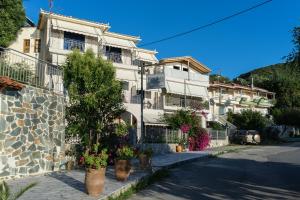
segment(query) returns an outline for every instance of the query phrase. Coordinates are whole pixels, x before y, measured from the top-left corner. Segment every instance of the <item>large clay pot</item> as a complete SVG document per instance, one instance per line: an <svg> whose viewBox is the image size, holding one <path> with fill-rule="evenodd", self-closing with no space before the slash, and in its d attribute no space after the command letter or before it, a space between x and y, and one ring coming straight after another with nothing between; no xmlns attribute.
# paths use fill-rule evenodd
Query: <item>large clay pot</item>
<svg viewBox="0 0 300 200"><path fill-rule="evenodd" d="M149 168L151 165L151 157L150 159L147 155L141 154L140 156L139 154L139 158L140 168L143 170Z"/></svg>
<svg viewBox="0 0 300 200"><path fill-rule="evenodd" d="M183 148L181 145L177 145L176 148L176 152L182 152Z"/></svg>
<svg viewBox="0 0 300 200"><path fill-rule="evenodd" d="M116 160L115 163L115 175L118 181L123 181L127 180L128 177L130 173L131 167L131 165L130 160Z"/></svg>
<svg viewBox="0 0 300 200"><path fill-rule="evenodd" d="M102 192L104 187L105 176L106 168L94 169L88 168L86 169L85 180L85 184L86 190L89 195L94 197L98 197Z"/></svg>

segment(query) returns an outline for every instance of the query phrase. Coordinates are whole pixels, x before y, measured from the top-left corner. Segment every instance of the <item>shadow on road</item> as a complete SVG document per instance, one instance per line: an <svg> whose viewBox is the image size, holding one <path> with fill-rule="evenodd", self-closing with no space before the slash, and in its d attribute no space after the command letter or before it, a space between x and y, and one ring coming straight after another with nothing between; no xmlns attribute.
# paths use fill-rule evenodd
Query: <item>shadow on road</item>
<svg viewBox="0 0 300 200"><path fill-rule="evenodd" d="M254 199L300 199L300 166L288 163L272 162L260 162L252 160L242 159L218 158L203 162L199 162L186 164L171 170L171 176L163 181L155 184L137 195L132 199L143 199L144 196L148 199L222 199L243 199L247 200Z"/></svg>

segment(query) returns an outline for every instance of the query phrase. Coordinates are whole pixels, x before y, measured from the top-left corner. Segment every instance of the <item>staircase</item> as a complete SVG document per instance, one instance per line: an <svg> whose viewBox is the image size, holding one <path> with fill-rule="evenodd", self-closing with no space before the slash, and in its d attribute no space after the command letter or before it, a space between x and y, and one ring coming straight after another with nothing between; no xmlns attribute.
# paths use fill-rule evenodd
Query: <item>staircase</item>
<svg viewBox="0 0 300 200"><path fill-rule="evenodd" d="M225 115L213 115L213 121L215 121L223 125L228 127L229 129L234 130L238 128L233 124L228 121L227 120L227 116Z"/></svg>
<svg viewBox="0 0 300 200"><path fill-rule="evenodd" d="M0 47L0 76L9 78L16 81L24 84L33 86L38 87L44 89L51 90L58 93L63 93L63 71L61 67L23 53L12 49Z"/></svg>

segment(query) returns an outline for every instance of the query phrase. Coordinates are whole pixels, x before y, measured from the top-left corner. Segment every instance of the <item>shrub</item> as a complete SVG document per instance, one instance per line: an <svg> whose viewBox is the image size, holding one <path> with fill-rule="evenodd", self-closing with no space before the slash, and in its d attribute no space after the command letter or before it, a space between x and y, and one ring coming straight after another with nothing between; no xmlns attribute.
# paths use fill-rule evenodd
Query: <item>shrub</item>
<svg viewBox="0 0 300 200"><path fill-rule="evenodd" d="M107 164L108 158L107 149L102 149L99 153L99 145L95 144L92 152L85 152L83 156L83 159L81 159L81 162L83 162L87 168L97 169L106 167L108 163Z"/></svg>
<svg viewBox="0 0 300 200"><path fill-rule="evenodd" d="M272 112L272 114L274 118L275 123L281 125L294 126L299 128L300 126L300 109L298 108L291 108L287 109L274 109Z"/></svg>
<svg viewBox="0 0 300 200"><path fill-rule="evenodd" d="M270 122L270 121L259 112L257 111L248 110L244 110L240 113L231 114L232 122L234 125L238 127L238 129L253 130L258 130L260 131L264 129Z"/></svg>
<svg viewBox="0 0 300 200"><path fill-rule="evenodd" d="M210 137L207 131L203 128L199 128L196 136L189 137L189 150L192 151L200 151L204 150L209 146L210 142Z"/></svg>
<svg viewBox="0 0 300 200"><path fill-rule="evenodd" d="M117 150L116 155L117 156L116 159L121 160L126 160L130 159L134 157L134 151L132 147L126 146L122 146L124 147L121 147Z"/></svg>

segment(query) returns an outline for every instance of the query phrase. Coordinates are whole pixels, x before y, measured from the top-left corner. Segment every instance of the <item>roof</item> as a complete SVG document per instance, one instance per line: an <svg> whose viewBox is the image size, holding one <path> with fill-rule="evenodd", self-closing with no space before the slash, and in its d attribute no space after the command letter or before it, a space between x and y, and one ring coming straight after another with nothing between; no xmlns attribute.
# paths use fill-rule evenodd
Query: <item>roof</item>
<svg viewBox="0 0 300 200"><path fill-rule="evenodd" d="M242 89L250 91L256 91L263 92L269 94L276 94L273 92L271 92L265 89L257 87L253 87L253 88L249 86L244 86L239 84L233 83L226 84L224 83L211 83L209 87L212 88L210 87L218 88L220 87L234 89Z"/></svg>
<svg viewBox="0 0 300 200"><path fill-rule="evenodd" d="M28 17L27 16L23 26L26 27L35 27L35 25L33 21Z"/></svg>
<svg viewBox="0 0 300 200"><path fill-rule="evenodd" d="M51 18L54 19L59 19L63 20L80 24L85 25L91 26L93 27L97 27L103 30L104 31L108 30L110 28L109 24L106 24L92 21L83 19L75 18L71 16L67 16L55 13L51 13ZM50 15L50 13L46 11L42 10L40 12L38 24L37 26L39 30L43 24L42 19L45 15L46 16Z"/></svg>
<svg viewBox="0 0 300 200"><path fill-rule="evenodd" d="M211 70L206 66L195 59L189 56L186 56L182 57L175 57L162 59L158 62L161 64L175 63L175 62L187 64L189 63L190 66L196 70L202 73L206 74L211 72Z"/></svg>
<svg viewBox="0 0 300 200"><path fill-rule="evenodd" d="M111 32L109 32L108 31L103 34L106 36L107 36L121 39L130 40L136 43L140 41L141 41L141 40L139 36L134 36L123 34Z"/></svg>

